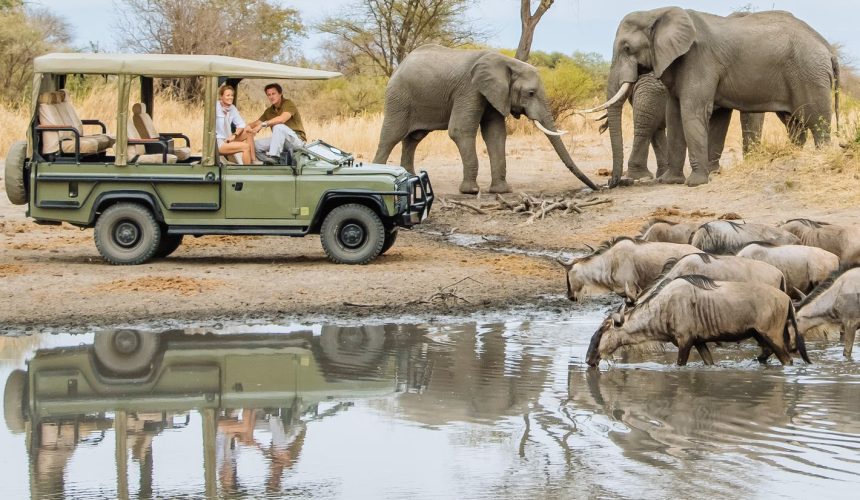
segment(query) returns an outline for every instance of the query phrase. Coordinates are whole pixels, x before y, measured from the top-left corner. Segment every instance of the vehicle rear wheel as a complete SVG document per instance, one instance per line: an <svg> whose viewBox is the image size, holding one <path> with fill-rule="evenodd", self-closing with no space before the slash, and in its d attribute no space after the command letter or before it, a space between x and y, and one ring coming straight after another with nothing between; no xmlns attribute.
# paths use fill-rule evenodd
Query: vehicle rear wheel
<svg viewBox="0 0 860 500"><path fill-rule="evenodd" d="M345 368L371 368L378 366L376 362L382 354L385 341L385 332L383 327L379 325L373 326L350 327L330 326L323 326L319 341L323 355L331 362Z"/></svg>
<svg viewBox="0 0 860 500"><path fill-rule="evenodd" d="M160 244L159 244L158 248L153 256L155 258L165 258L174 252L181 244L183 239L183 235L173 235L163 232Z"/></svg>
<svg viewBox="0 0 860 500"><path fill-rule="evenodd" d="M96 222L94 234L95 242L100 254L110 263L118 265L134 265L142 263L153 257L159 248L162 238L162 230L149 209L139 204L133 203L118 203L107 208Z"/></svg>
<svg viewBox="0 0 860 500"><path fill-rule="evenodd" d="M328 214L323 222L320 233L322 246L330 260L336 263L353 264L366 264L378 256L382 250L385 242L385 228L379 216L372 210L364 205L354 204L347 204L335 208Z"/></svg>
<svg viewBox="0 0 860 500"><path fill-rule="evenodd" d="M13 143L9 150L5 160L5 168L4 177L7 196L11 203L17 205L22 205L27 203L28 199L26 190L24 165L26 161L27 141L18 141Z"/></svg>
<svg viewBox="0 0 860 500"><path fill-rule="evenodd" d="M27 389L28 377L26 372L22 370L13 370L7 379L4 392L4 417L8 430L13 433L22 433L26 431L25 422L26 418L24 412Z"/></svg>
<svg viewBox="0 0 860 500"><path fill-rule="evenodd" d="M130 376L143 374L149 369L158 351L160 342L157 334L152 332L143 332L127 329L98 332L95 335L94 350L96 360L111 374L121 376Z"/></svg>
<svg viewBox="0 0 860 500"><path fill-rule="evenodd" d="M386 231L384 243L379 255L385 254L395 243L397 239L398 233L398 229L396 227L389 231Z"/></svg>

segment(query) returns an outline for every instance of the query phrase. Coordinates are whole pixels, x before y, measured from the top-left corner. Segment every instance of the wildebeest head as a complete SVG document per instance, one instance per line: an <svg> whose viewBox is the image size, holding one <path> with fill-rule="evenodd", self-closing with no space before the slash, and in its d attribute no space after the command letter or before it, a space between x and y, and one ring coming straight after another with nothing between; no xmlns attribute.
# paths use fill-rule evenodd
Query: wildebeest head
<svg viewBox="0 0 860 500"><path fill-rule="evenodd" d="M586 357L586 363L592 367L596 367L601 359L612 354L617 347L614 338L619 328L623 326L628 313L626 303L623 303L619 310L609 315L602 323L591 339Z"/></svg>

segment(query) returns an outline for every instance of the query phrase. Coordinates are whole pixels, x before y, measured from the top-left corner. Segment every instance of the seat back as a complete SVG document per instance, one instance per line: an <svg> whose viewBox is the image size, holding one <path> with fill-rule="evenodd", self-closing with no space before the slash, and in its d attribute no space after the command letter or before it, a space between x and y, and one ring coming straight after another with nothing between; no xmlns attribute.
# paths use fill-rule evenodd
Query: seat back
<svg viewBox="0 0 860 500"><path fill-rule="evenodd" d="M129 159L133 158L134 156L146 154L145 145L133 145L129 144L127 150L127 155ZM142 139L141 135L138 133L137 129L131 121L127 121L127 137L129 140L134 139Z"/></svg>
<svg viewBox="0 0 860 500"><path fill-rule="evenodd" d="M71 126L57 107L59 97L56 92L44 92L39 96L38 103L39 125L46 125L61 126L59 125ZM58 132L41 132L41 154L53 154L59 151L60 140L73 137L72 133L68 131L62 131Z"/></svg>
<svg viewBox="0 0 860 500"><path fill-rule="evenodd" d="M57 107L59 111L67 121L67 123L77 129L80 134L84 135L83 125L82 121L74 107L65 88L60 90L55 92L57 96Z"/></svg>
<svg viewBox="0 0 860 500"><path fill-rule="evenodd" d="M151 139L160 137L151 117L147 112L145 103L137 103L132 106L132 120L138 132L143 139Z"/></svg>

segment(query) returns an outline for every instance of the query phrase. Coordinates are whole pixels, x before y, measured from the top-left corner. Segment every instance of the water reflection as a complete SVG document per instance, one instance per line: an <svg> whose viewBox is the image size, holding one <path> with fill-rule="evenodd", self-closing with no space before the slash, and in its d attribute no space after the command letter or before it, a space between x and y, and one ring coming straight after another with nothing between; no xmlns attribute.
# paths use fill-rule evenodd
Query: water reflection
<svg viewBox="0 0 860 500"><path fill-rule="evenodd" d="M275 327L226 334L200 330L153 332L118 330L82 336L36 336L0 345L0 377L5 377L4 411L7 433L0 432L7 465L0 470L0 492L4 498L119 497L311 497L315 498L492 497L632 497L768 495L789 497L826 491L829 497L850 497L860 480L860 372L855 363L843 360L837 343L812 343L814 365L789 368L758 366L753 345L720 349L720 367L671 367L672 352L628 353L621 364L590 371L581 363L600 314L560 321L414 325Z"/></svg>

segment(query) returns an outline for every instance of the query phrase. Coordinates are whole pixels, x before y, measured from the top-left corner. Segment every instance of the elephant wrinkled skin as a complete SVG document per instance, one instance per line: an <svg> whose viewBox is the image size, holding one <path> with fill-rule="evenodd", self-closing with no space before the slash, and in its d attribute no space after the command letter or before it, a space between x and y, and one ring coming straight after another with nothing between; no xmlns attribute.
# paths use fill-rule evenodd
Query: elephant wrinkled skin
<svg viewBox="0 0 860 500"><path fill-rule="evenodd" d="M385 163L394 147L402 141L401 165L412 173L416 146L430 131L446 129L457 146L463 162L463 180L460 186L461 193L477 193L478 158L476 151L476 138L479 127L490 159L492 178L490 192L511 192L506 180L505 142L506 138L505 118L510 115L519 118L524 115L535 122L547 136L565 166L591 189L598 189L576 166L555 129L554 119L547 106L544 88L536 69L528 64L492 51L451 49L436 45L424 45L414 50L399 66L387 85L384 119L374 163Z"/></svg>

